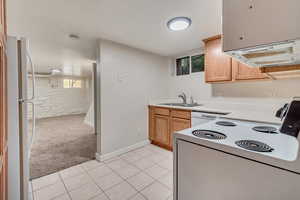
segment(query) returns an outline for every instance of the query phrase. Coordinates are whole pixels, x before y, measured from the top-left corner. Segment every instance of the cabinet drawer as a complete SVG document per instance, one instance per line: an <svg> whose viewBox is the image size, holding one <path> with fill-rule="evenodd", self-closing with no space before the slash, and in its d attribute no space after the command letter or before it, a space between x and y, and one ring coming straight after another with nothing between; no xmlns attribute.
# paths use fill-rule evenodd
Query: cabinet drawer
<svg viewBox="0 0 300 200"><path fill-rule="evenodd" d="M190 119L191 117L191 113L190 111L178 110L171 110L171 116L173 117L186 119Z"/></svg>
<svg viewBox="0 0 300 200"><path fill-rule="evenodd" d="M156 113L154 114L169 116L170 114L170 112L168 108L160 108L156 107L154 111Z"/></svg>

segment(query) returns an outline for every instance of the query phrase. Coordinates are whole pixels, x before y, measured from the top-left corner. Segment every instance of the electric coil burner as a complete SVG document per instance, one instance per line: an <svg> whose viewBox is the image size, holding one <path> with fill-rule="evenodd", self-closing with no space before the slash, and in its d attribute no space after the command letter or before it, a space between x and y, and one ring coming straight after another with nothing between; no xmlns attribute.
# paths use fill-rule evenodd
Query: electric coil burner
<svg viewBox="0 0 300 200"><path fill-rule="evenodd" d="M229 126L233 127L237 125L236 124L232 122L226 121L220 121L216 122L217 125L224 126Z"/></svg>
<svg viewBox="0 0 300 200"><path fill-rule="evenodd" d="M273 127L269 126L255 126L257 127L253 127L252 129L259 132L273 134L278 134L277 129Z"/></svg>
<svg viewBox="0 0 300 200"><path fill-rule="evenodd" d="M207 130L195 130L191 133L195 136L201 138L216 140L219 140L226 139L227 136L219 132Z"/></svg>
<svg viewBox="0 0 300 200"><path fill-rule="evenodd" d="M238 140L240 141L236 141L235 144L242 148L253 151L260 152L272 152L274 149L266 144L258 141L252 140Z"/></svg>

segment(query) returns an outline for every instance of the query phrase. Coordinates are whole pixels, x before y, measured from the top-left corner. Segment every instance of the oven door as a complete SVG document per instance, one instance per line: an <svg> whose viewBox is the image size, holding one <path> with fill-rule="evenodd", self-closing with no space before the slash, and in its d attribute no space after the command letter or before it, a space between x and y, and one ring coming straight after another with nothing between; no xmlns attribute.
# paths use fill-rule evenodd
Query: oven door
<svg viewBox="0 0 300 200"><path fill-rule="evenodd" d="M174 200L221 200L236 199L251 200L255 199L260 200L281 200L285 199L294 200L299 200L300 194L299 186L300 180L300 175L273 167L257 162L232 155L213 149L191 143L181 140L177 140L175 150L174 173Z"/></svg>

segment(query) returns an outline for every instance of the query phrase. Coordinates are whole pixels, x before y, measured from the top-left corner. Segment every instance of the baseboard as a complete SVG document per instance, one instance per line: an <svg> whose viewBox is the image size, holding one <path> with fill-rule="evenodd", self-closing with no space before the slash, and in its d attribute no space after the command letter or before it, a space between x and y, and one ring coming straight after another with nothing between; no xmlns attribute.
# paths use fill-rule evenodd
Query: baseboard
<svg viewBox="0 0 300 200"><path fill-rule="evenodd" d="M113 152L102 155L98 153L96 153L96 159L99 161L104 161L120 155L136 149L139 148L140 148L148 144L150 144L150 141L148 140L146 140L135 144L118 150Z"/></svg>

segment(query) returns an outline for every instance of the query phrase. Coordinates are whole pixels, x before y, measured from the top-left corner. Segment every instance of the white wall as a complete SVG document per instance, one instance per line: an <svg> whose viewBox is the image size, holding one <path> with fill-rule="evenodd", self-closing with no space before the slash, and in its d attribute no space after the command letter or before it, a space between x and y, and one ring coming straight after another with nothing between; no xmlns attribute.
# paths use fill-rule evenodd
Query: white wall
<svg viewBox="0 0 300 200"><path fill-rule="evenodd" d="M63 88L63 78L50 78L38 77L36 80L36 94L37 98L36 103L36 110L37 118L42 118L75 114L87 113L88 109L90 105L91 97L90 93L89 84L85 83L89 81L86 79L81 79L83 84L83 88ZM30 97L32 89L31 84L29 84L28 92ZM28 83L31 83L31 79L30 78Z"/></svg>
<svg viewBox="0 0 300 200"><path fill-rule="evenodd" d="M100 154L107 154L148 139L148 127L147 106L150 99L161 98L167 96L168 86L168 77L169 71L168 58L159 56L123 45L104 40L100 42L101 93L101 140L101 150Z"/></svg>

